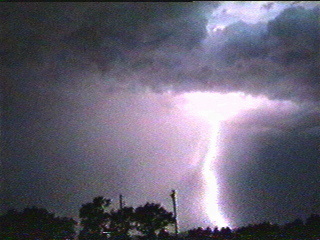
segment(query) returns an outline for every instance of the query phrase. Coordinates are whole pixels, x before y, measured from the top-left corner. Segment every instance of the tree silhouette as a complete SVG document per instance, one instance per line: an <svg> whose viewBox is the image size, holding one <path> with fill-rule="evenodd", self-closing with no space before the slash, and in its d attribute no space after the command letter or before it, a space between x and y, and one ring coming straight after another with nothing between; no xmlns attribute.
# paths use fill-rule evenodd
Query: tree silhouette
<svg viewBox="0 0 320 240"><path fill-rule="evenodd" d="M213 236L213 232L211 228L209 227L208 227L205 229L201 228L203 227L197 227L199 228L190 229L188 232L188 237L192 239L206 239L210 237L211 237L212 234Z"/></svg>
<svg viewBox="0 0 320 240"><path fill-rule="evenodd" d="M124 207L124 208L117 210L112 210L109 215L110 222L109 226L109 230L112 232L114 236L120 236L126 239L129 235L129 231L135 228L135 223L134 208L132 207Z"/></svg>
<svg viewBox="0 0 320 240"><path fill-rule="evenodd" d="M310 238L317 239L319 239L320 237L320 215L316 214L311 214L306 220L306 229Z"/></svg>
<svg viewBox="0 0 320 240"><path fill-rule="evenodd" d="M87 203L82 205L79 212L79 216L81 219L81 224L83 228L80 233L79 238L80 239L101 239L104 230L109 220L109 215L106 211L106 210L110 205L111 201L110 199L106 199L102 196L98 196L93 199L93 202Z"/></svg>
<svg viewBox="0 0 320 240"><path fill-rule="evenodd" d="M156 237L156 231L160 230L168 226L169 225L174 223L174 220L173 213L169 212L165 209L159 204L151 203L147 202L144 206L139 206L135 211L135 218L137 225L137 230L139 231L150 239L152 239Z"/></svg>
<svg viewBox="0 0 320 240"><path fill-rule="evenodd" d="M159 231L158 238L158 239L163 240L168 240L170 237L170 235L168 231L164 228L163 228Z"/></svg>
<svg viewBox="0 0 320 240"><path fill-rule="evenodd" d="M299 219L296 219L292 222L290 222L284 225L283 228L283 235L288 238L290 239L291 238L305 239L306 238L305 231L305 226L302 220L298 218Z"/></svg>
<svg viewBox="0 0 320 240"><path fill-rule="evenodd" d="M4 215L0 217L0 239L21 240L21 239L32 240L39 240L54 239L58 240L63 239L74 239L75 235L75 228L76 222L71 218L67 218L55 217L53 213L49 213L46 209L33 207L31 208L25 208L22 213L15 210L10 210Z"/></svg>
<svg viewBox="0 0 320 240"><path fill-rule="evenodd" d="M195 228L188 231L188 238L191 239L197 239L201 240L210 239L224 239L222 240L231 239L233 236L233 234L230 228L228 227L222 227L220 231L219 231L218 227L215 227L213 231L211 227L207 227L206 229L201 228L203 227L197 227L199 228Z"/></svg>
<svg viewBox="0 0 320 240"><path fill-rule="evenodd" d="M269 223L270 222L265 222L261 223L252 225L251 224L245 227L240 228L237 230L237 234L238 238L235 239L259 239L264 240L264 239L268 240L275 239L281 239L279 238L280 232L280 228L278 225Z"/></svg>

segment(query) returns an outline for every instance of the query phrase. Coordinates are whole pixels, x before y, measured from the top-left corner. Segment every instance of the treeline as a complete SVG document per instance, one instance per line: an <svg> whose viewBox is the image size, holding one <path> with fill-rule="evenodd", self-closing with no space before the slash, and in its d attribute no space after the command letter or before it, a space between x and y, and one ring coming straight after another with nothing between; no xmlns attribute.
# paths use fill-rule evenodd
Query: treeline
<svg viewBox="0 0 320 240"><path fill-rule="evenodd" d="M218 229L219 228L212 229L209 227L205 229L199 228L192 229L188 231L188 236L184 239L197 240L203 240L216 239L222 240L226 239L239 240L311 240L320 239L320 215L316 214L311 214L304 223L300 218L286 224L282 225L273 224L269 222L266 222L258 224L250 224L247 226L231 230L229 227Z"/></svg>
<svg viewBox="0 0 320 240"><path fill-rule="evenodd" d="M314 213L304 221L297 219L289 223L282 225L272 224L268 222L257 224L251 224L247 226L235 229L230 229L229 227L217 228L197 228L191 229L183 234L176 235L168 232L168 227L173 225L175 221L174 215L159 204L155 203L147 203L136 208L126 206L119 209L110 209L111 200L103 197L95 197L93 201L82 205L79 211L79 215L80 221L77 223L73 218L57 217L45 209L36 207L26 208L21 212L14 210L10 210L5 214L0 217L0 239L7 240L71 240L75 239L84 240L103 240L108 239L112 240L121 239L146 239L172 240L176 239L183 240L225 240L229 239L238 240L252 240L277 239L290 240L299 239L303 240L314 239L320 239L320 216ZM80 229L79 234L75 233L78 225Z"/></svg>
<svg viewBox="0 0 320 240"><path fill-rule="evenodd" d="M53 213L49 213L46 209L33 207L31 208L26 208L21 212L14 210L10 210L4 215L0 216L0 240L38 240L73 239L76 235L75 227L77 222L71 218L64 218L56 217Z"/></svg>

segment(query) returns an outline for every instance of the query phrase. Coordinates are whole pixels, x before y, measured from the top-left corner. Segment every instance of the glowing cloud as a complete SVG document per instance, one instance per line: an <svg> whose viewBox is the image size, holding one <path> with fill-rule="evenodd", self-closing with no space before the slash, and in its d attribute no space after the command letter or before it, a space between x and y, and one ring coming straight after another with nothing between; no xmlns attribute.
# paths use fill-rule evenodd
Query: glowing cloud
<svg viewBox="0 0 320 240"><path fill-rule="evenodd" d="M255 24L259 22L267 22L273 19L281 13L282 11L290 6L302 6L305 8L309 9L317 6L318 2L314 1L291 1L287 2L271 1L247 1L243 2L235 1L225 1L212 11L212 15L209 17L208 25L210 26L214 25L223 26L227 26L236 22L241 21L248 23Z"/></svg>

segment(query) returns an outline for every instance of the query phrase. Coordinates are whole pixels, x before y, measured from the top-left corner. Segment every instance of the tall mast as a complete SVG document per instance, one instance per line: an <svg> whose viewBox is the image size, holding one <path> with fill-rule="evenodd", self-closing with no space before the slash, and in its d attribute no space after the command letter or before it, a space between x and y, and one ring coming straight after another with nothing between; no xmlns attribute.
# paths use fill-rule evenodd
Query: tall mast
<svg viewBox="0 0 320 240"><path fill-rule="evenodd" d="M119 196L119 202L120 210L124 209L123 208L123 196L121 193Z"/></svg>
<svg viewBox="0 0 320 240"><path fill-rule="evenodd" d="M177 206L176 195L176 191L174 190L172 190L172 192L170 196L171 196L173 204L174 219L175 231L175 235L177 238L178 234L178 228L177 213Z"/></svg>

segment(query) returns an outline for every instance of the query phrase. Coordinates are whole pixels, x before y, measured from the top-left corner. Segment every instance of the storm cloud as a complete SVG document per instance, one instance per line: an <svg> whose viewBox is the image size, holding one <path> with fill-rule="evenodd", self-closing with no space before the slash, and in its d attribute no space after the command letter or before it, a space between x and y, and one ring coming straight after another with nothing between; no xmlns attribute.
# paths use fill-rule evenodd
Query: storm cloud
<svg viewBox="0 0 320 240"><path fill-rule="evenodd" d="M319 211L319 207L306 202L307 209L300 209L295 205L304 200L301 193L317 202L314 191L319 188L319 171L316 166L319 160L320 86L320 2L272 2L268 3L236 2L194 2L189 3L9 3L0 5L0 51L2 91L2 142L4 146L2 162L3 208L37 204L43 204L64 214L74 214L80 204L99 194L114 197L121 192L133 196L126 201L135 203L163 198L172 187L178 188L185 201L180 205L190 212L201 211L201 206L190 208L200 191L201 182L192 182L198 172L189 173L190 166L180 167L181 163L191 156L205 127L194 126L189 119L175 119L174 97L182 93L195 91L230 92L241 92L255 96L265 96L274 103L246 111L223 125L221 150L223 159L230 159L220 169L226 186L222 194L225 199L225 210L236 225L267 219L283 222L295 214L304 216L313 209ZM288 210L280 213L285 217L278 217L265 208L258 206L275 206L279 210L288 205ZM201 214L196 220L186 216L180 221L187 226L201 225ZM291 195L284 199L285 187L291 188ZM150 183L140 182L135 179L154 179ZM194 185L194 192L181 186ZM309 192L305 187L308 183L313 190ZM172 170L181 168L179 174ZM289 174L299 177L290 179ZM169 178L162 180L164 173Z"/></svg>
<svg viewBox="0 0 320 240"><path fill-rule="evenodd" d="M319 15L319 7L307 8L300 6L290 6L269 22L247 22L234 20L223 29L208 35L207 29L214 28L216 22L226 24L216 16L210 17L210 13L219 5L210 3L168 3L164 4L154 3L150 4L146 3L98 4L94 3L82 4L67 3L61 4L30 4L9 4L2 7L3 30L2 63L8 70L20 73L19 79L36 79L44 81L70 82L80 85L84 78L95 76L109 88L116 87L122 88L140 85L147 86L159 91L170 88L174 90L219 90L232 91L241 90L249 93L264 94L274 98L282 98L317 99L319 91L318 85L319 77L319 40L320 36ZM225 19L232 19L232 15L228 16L228 4L220 15L226 14Z"/></svg>

